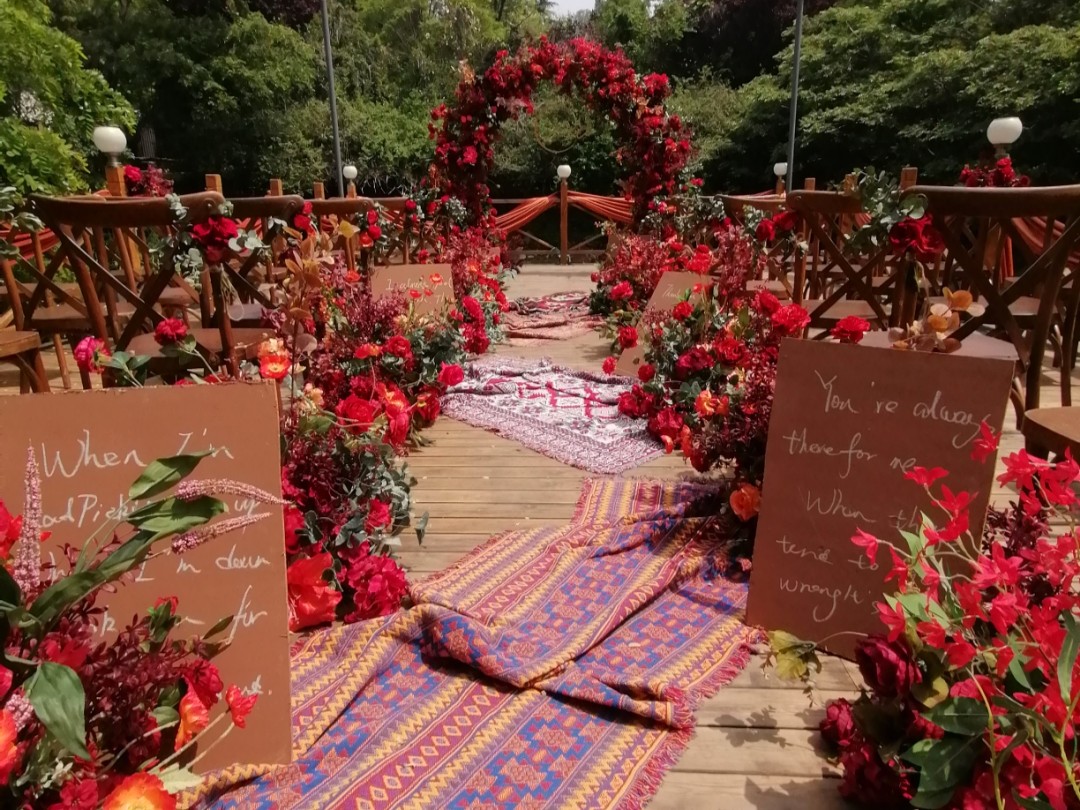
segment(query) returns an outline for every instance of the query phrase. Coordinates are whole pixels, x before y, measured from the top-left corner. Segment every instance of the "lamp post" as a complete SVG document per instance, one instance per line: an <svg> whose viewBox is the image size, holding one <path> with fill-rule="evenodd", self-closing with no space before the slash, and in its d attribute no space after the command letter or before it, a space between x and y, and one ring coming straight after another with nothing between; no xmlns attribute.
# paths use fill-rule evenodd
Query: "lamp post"
<svg viewBox="0 0 1080 810"><path fill-rule="evenodd" d="M559 179L560 228L560 263L566 266L569 262L568 245L568 179L571 174L571 167L566 164L562 164L557 167L556 173Z"/></svg>
<svg viewBox="0 0 1080 810"><path fill-rule="evenodd" d="M773 172L776 178L775 190L776 196L783 196L786 191L786 183L785 179L787 175L789 163L785 162L776 162L773 167Z"/></svg>
<svg viewBox="0 0 1080 810"><path fill-rule="evenodd" d="M804 15L804 0L798 0L795 24L791 92L789 115L789 125L786 169L786 188L792 188L795 157L795 141L797 117L797 105L800 77L802 35Z"/></svg>
<svg viewBox="0 0 1080 810"><path fill-rule="evenodd" d="M105 171L106 187L111 196L122 197L126 196L126 190L123 171L119 158L125 149L127 144L125 133L117 126L98 126L93 131L92 138L95 145L107 158L107 163Z"/></svg>
<svg viewBox="0 0 1080 810"><path fill-rule="evenodd" d="M349 164L343 167L342 172L343 176L348 182L346 196L352 198L356 196L355 180L358 175L358 171L356 166L352 164Z"/></svg>
<svg viewBox="0 0 1080 810"><path fill-rule="evenodd" d="M995 149L995 156L999 158L1006 156L1008 152L1008 147L1017 141L1022 133L1023 129L1022 120L1018 117L1004 117L995 119L988 125L986 133L988 141Z"/></svg>
<svg viewBox="0 0 1080 810"><path fill-rule="evenodd" d="M329 107L331 119L335 167L335 173L337 189L340 196L344 196L343 181L343 171L341 155L338 114L336 99L333 61L328 12L327 0L321 0L321 16L324 44L324 49L328 81Z"/></svg>

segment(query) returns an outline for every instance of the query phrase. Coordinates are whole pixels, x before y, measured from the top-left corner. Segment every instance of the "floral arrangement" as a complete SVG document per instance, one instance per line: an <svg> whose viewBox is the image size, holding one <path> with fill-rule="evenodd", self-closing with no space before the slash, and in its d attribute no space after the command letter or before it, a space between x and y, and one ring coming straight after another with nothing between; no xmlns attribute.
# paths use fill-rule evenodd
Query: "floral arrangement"
<svg viewBox="0 0 1080 810"><path fill-rule="evenodd" d="M974 166L965 165L960 174L959 180L960 184L970 188L975 187L995 187L999 188L1020 187L1026 187L1030 185L1030 179L1027 175L1018 174L1013 166L1011 158L1006 155L1001 158L984 160Z"/></svg>
<svg viewBox="0 0 1080 810"><path fill-rule="evenodd" d="M222 518L228 507L213 495L240 488L255 501L281 503L275 496L242 483L214 480L186 480L206 454L178 456L151 463L126 494L138 506L123 522L91 537L81 549L65 548L66 574L42 560L41 485L33 450L28 453L24 514L15 517L0 502L0 595L2 657L0 670L0 805L87 810L142 807L167 810L177 807L175 794L200 782L189 769L235 727L244 728L257 699L234 686L225 687L211 658L225 646L218 638L232 622L228 616L201 637L179 640L174 632L181 621L176 598L163 598L111 639L103 640L96 625L104 610L97 603L102 591L122 586L138 565L161 554L181 555L203 543L267 517L268 513Z"/></svg>
<svg viewBox="0 0 1080 810"><path fill-rule="evenodd" d="M128 164L123 167L123 173L126 190L129 196L140 197L167 197L173 193L173 181L166 176L165 171L150 162L146 167L141 169L134 165Z"/></svg>
<svg viewBox="0 0 1080 810"><path fill-rule="evenodd" d="M532 96L540 81L552 80L563 93L576 92L589 108L604 113L612 123L619 146L616 157L628 174L624 184L625 197L634 201L635 219L640 220L648 213L648 201L661 194L675 194L680 174L690 158L691 148L688 130L677 116L668 114L663 103L672 91L667 76L656 74L639 77L625 54L582 38L556 43L542 36L536 43L523 46L515 55L500 50L491 66L479 75L466 69L452 106L442 105L433 110L430 132L436 144L432 173L433 183L462 202L474 224L488 215L490 192L486 181L494 164L494 146L503 123L517 118L522 112L532 113Z"/></svg>
<svg viewBox="0 0 1080 810"><path fill-rule="evenodd" d="M894 541L859 532L853 540L873 563L891 567L887 579L897 590L876 606L885 630L858 642L855 658L867 686L857 701L838 700L829 705L820 731L840 758L843 795L866 807L973 808L1061 810L1080 807L1076 742L1080 724L1080 594L1080 552L1075 535L1076 489L1080 468L1070 456L1055 465L1032 457L1022 450L1005 457L1000 483L1016 485L1020 496L1005 511L991 509L982 538L971 536L968 510L973 494L953 491L939 480L947 476L946 470L916 468L907 476L929 492L940 516L935 522L926 516L919 532L904 532ZM817 663L813 645L774 636L781 665L798 675ZM973 457L992 460L998 439L984 424Z"/></svg>
<svg viewBox="0 0 1080 810"><path fill-rule="evenodd" d="M639 232L651 234L662 240L675 239L693 244L711 244L716 233L721 232L729 225L720 197L707 197L702 194L703 181L699 178L692 178L682 183L675 194L657 196L648 202L647 213L640 224Z"/></svg>

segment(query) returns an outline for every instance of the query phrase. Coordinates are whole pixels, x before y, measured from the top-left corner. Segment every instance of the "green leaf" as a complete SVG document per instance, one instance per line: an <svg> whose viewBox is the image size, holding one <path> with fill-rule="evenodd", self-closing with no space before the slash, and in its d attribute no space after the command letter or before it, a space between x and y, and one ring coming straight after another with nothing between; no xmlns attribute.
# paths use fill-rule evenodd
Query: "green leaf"
<svg viewBox="0 0 1080 810"><path fill-rule="evenodd" d="M1063 620L1067 631L1059 658L1057 674L1058 682L1062 697L1066 705L1072 703L1072 674L1080 648L1080 622L1070 613L1064 613Z"/></svg>
<svg viewBox="0 0 1080 810"><path fill-rule="evenodd" d="M53 737L70 752L84 759L90 759L86 746L85 709L86 697L81 681L74 670L66 666L51 662L43 662L27 682L25 692L38 718Z"/></svg>
<svg viewBox="0 0 1080 810"><path fill-rule="evenodd" d="M915 744L902 758L920 768L920 789L924 789L928 794L956 787L967 780L976 761L982 744L979 738L947 735L939 740L923 740Z"/></svg>
<svg viewBox="0 0 1080 810"><path fill-rule="evenodd" d="M989 713L985 705L979 700L973 698L957 697L943 701L924 714L925 718L948 732L969 736L980 735L988 729Z"/></svg>
<svg viewBox="0 0 1080 810"><path fill-rule="evenodd" d="M414 525L418 543L422 544L425 536L429 520L429 512L424 512Z"/></svg>
<svg viewBox="0 0 1080 810"><path fill-rule="evenodd" d="M180 455L158 460L151 462L130 488L128 495L131 500L152 497L169 489L189 475L197 466L201 460L211 454L211 449L199 453Z"/></svg>
<svg viewBox="0 0 1080 810"><path fill-rule="evenodd" d="M202 778L195 775L189 770L178 765L172 765L156 773L168 793L174 795L186 790L197 787L202 784Z"/></svg>
<svg viewBox="0 0 1080 810"><path fill-rule="evenodd" d="M942 703L949 696L949 686L944 677L939 676L932 679L924 680L912 687L912 694L924 707L933 708Z"/></svg>
<svg viewBox="0 0 1080 810"><path fill-rule="evenodd" d="M219 634L228 628L232 624L234 617L231 615L221 619L212 626L203 636L204 640L209 639Z"/></svg>
<svg viewBox="0 0 1080 810"><path fill-rule="evenodd" d="M172 724L178 723L179 719L178 711L174 707L168 706L159 706L151 712L158 726L161 727L168 726Z"/></svg>
<svg viewBox="0 0 1080 810"><path fill-rule="evenodd" d="M183 500L171 497L148 504L127 517L127 522L139 529L153 535L155 540L165 535L179 534L204 524L214 517L227 511L226 505L220 500L207 496L201 496L192 500Z"/></svg>
<svg viewBox="0 0 1080 810"><path fill-rule="evenodd" d="M48 627L63 611L83 598L95 588L104 583L105 579L95 570L70 574L56 582L40 594L29 608L29 613L36 618L43 626Z"/></svg>
<svg viewBox="0 0 1080 810"><path fill-rule="evenodd" d="M916 794L911 800L911 806L923 810L937 810L948 805L954 795L955 787L932 790L926 789L921 783Z"/></svg>
<svg viewBox="0 0 1080 810"><path fill-rule="evenodd" d="M0 565L0 601L13 606L19 605L21 598L21 592L19 587L5 566Z"/></svg>

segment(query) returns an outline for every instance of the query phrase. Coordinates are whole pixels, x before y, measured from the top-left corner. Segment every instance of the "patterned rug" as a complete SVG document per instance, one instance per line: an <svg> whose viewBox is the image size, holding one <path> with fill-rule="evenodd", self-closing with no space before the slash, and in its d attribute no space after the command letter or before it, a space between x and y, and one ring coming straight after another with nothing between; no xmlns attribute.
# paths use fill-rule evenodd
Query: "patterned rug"
<svg viewBox="0 0 1080 810"><path fill-rule="evenodd" d="M486 355L472 363L463 382L450 390L443 400L443 412L469 424L491 430L545 455L572 466L601 474L617 474L661 455L661 445L649 435L643 421L630 419L620 414L617 407L618 396L629 384L624 379L568 369L554 365L549 361Z"/></svg>
<svg viewBox="0 0 1080 810"><path fill-rule="evenodd" d="M536 298L521 298L514 301L511 310L504 315L503 321L506 335L512 345L533 345L552 340L562 340L587 334L602 324L603 318L589 314L589 294L585 292L564 292Z"/></svg>
<svg viewBox="0 0 1080 810"><path fill-rule="evenodd" d="M313 633L293 656L293 696L296 762L289 767L237 767L214 775L184 804L219 810L250 808L359 808L366 810L593 808L629 810L643 807L693 735L693 707L742 670L754 633L740 622L747 586L724 577L730 558L712 520L717 490L703 485L611 480L587 482L574 524L499 535L454 566L412 587L414 607L391 617Z"/></svg>

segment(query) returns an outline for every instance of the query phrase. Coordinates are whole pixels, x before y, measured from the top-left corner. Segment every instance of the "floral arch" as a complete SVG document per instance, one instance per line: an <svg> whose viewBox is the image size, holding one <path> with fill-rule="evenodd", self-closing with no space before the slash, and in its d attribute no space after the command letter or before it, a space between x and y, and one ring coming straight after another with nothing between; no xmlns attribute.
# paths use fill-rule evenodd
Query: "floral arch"
<svg viewBox="0 0 1080 810"><path fill-rule="evenodd" d="M463 200L473 220L482 218L489 210L490 191L487 182L494 163L494 145L504 122L533 111L532 96L540 81L552 81L564 94L576 93L591 110L603 114L614 124L618 149L615 157L624 169L623 194L633 202L635 222L643 218L653 197L673 194L691 155L690 132L677 115L668 114L664 102L671 92L668 77L659 73L638 77L631 62L621 50L609 50L594 42L580 38L557 44L542 37L537 43L524 46L515 54L500 50L492 66L477 76L468 71L457 88L453 105L441 105L432 111L431 135L436 141L435 157L431 169L431 180L445 193Z"/></svg>

